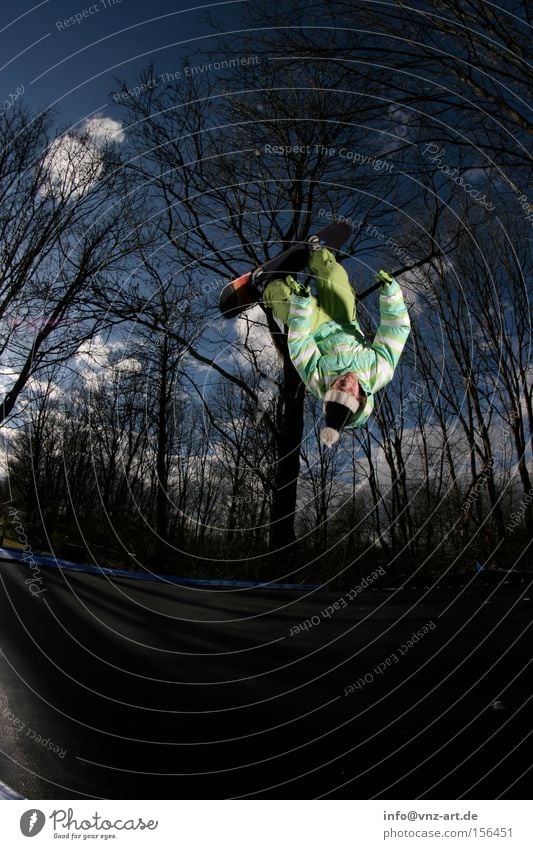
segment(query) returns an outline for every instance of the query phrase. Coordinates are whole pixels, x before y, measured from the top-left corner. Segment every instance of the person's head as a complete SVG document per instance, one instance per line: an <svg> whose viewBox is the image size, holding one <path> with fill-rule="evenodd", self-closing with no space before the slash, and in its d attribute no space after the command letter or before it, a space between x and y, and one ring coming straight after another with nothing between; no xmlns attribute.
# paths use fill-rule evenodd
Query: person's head
<svg viewBox="0 0 533 849"><path fill-rule="evenodd" d="M324 410L326 425L321 431L320 437L322 443L330 447L338 441L340 432L346 425L354 422L365 409L367 405L367 396L361 386L357 375L351 371L335 379L324 398ZM365 421L367 416L363 416Z"/></svg>

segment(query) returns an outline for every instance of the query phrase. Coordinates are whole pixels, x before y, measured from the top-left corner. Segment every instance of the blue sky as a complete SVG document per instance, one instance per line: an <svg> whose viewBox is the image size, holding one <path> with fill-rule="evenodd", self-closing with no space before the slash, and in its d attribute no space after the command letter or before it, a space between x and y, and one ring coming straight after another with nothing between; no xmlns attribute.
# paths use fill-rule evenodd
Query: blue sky
<svg viewBox="0 0 533 849"><path fill-rule="evenodd" d="M0 102L12 99L23 88L22 96L31 109L38 109L53 105L58 114L60 125L74 124L96 112L119 118L121 109L110 99L110 92L116 88L116 77L133 81L143 67L153 60L159 72L175 72L183 68L186 57L198 56L212 44L212 30L205 18L210 7L227 30L238 29L241 10L246 0L204 4L193 0L107 0L16 0L2 5L0 12Z"/></svg>

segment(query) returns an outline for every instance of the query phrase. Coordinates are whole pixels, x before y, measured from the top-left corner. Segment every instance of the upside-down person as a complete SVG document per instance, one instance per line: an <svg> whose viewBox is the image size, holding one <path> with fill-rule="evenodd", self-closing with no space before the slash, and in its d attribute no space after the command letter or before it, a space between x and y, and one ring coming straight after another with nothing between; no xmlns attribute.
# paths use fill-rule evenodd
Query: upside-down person
<svg viewBox="0 0 533 849"><path fill-rule="evenodd" d="M325 424L321 431L321 442L331 447L338 441L341 430L364 425L373 409L375 393L391 381L410 331L410 321L399 284L386 271L379 271L377 278L380 283L380 325L372 342L366 341L356 318L355 296L345 271L327 248L318 247L312 251L308 265L315 278L317 298L290 275L271 281L265 289L263 300L279 321L288 326L288 348L293 363L304 383L313 394L323 401Z"/></svg>

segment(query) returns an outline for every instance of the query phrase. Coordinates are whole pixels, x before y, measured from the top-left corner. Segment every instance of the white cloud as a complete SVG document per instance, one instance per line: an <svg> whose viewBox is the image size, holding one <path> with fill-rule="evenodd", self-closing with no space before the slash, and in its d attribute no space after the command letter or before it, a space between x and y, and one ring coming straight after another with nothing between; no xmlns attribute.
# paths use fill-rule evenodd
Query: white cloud
<svg viewBox="0 0 533 849"><path fill-rule="evenodd" d="M101 147L109 143L122 143L125 139L125 134L121 122L102 115L97 115L85 121L82 127L82 131L87 132L94 140L95 146Z"/></svg>
<svg viewBox="0 0 533 849"><path fill-rule="evenodd" d="M486 183L488 175L488 168L481 166L476 166L464 170L462 174L465 182L478 184L482 183Z"/></svg>
<svg viewBox="0 0 533 849"><path fill-rule="evenodd" d="M119 341L113 342L106 342L102 336L98 335L91 340L84 342L78 350L75 356L75 362L81 376L87 386L96 386L103 376L112 374L115 369L121 372L138 370L136 365L137 361L132 358L124 358L114 365L110 357L114 352L119 351L123 348L123 342Z"/></svg>
<svg viewBox="0 0 533 849"><path fill-rule="evenodd" d="M94 185L101 175L103 168L103 164L95 147L88 145L72 136L65 136L55 140L52 144L46 157L44 163L47 174L47 179L42 193L46 195L67 198L78 198Z"/></svg>
<svg viewBox="0 0 533 849"><path fill-rule="evenodd" d="M10 440L16 433L16 429L4 424L0 426L0 478L4 478L8 477L9 444Z"/></svg>
<svg viewBox="0 0 533 849"><path fill-rule="evenodd" d="M256 306L243 313L242 317L236 323L236 331L241 345L245 344L255 357L262 373L258 393L258 406L257 415L258 419L262 418L262 413L267 410L272 400L276 397L278 390L276 380L279 376L281 365L280 358L274 346L267 322L265 313L260 306ZM243 352L241 360L249 365L250 361Z"/></svg>
<svg viewBox="0 0 533 849"><path fill-rule="evenodd" d="M113 367L116 372L122 374L130 374L134 372L138 372L142 370L142 365L140 361L132 357L126 357L115 363Z"/></svg>
<svg viewBox="0 0 533 849"><path fill-rule="evenodd" d="M75 199L87 192L99 179L103 171L102 149L108 143L113 142L120 143L124 141L125 135L120 122L98 115L85 121L77 134L67 133L56 139L50 146L43 163L46 174L45 183L41 191L44 195Z"/></svg>
<svg viewBox="0 0 533 849"><path fill-rule="evenodd" d="M47 394L48 398L51 400L60 398L63 394L63 390L59 384L53 383L45 379L41 379L37 376L33 376L28 379L26 386L26 389L31 391L37 395Z"/></svg>
<svg viewBox="0 0 533 849"><path fill-rule="evenodd" d="M99 369L106 368L109 364L109 358L110 346L106 344L101 336L97 335L94 339L84 342L78 350L75 357L77 364L94 369Z"/></svg>
<svg viewBox="0 0 533 849"><path fill-rule="evenodd" d="M445 257L432 260L432 264L428 264L397 275L397 281L402 288L407 305L416 314L423 312L435 307L439 300L438 293L446 274L455 274L452 263Z"/></svg>
<svg viewBox="0 0 533 849"><path fill-rule="evenodd" d="M236 331L240 342L248 347L260 360L263 372L276 374L280 367L280 361L273 344L265 313L261 307L257 305L243 313L241 318L236 323Z"/></svg>
<svg viewBox="0 0 533 849"><path fill-rule="evenodd" d="M110 380L114 377L140 372L143 367L141 362L135 357L123 356L118 358L125 350L125 344L123 340L107 341L100 335L96 335L92 340L88 340L81 345L76 354L74 359L78 374L88 387L95 387L104 379Z"/></svg>
<svg viewBox="0 0 533 849"><path fill-rule="evenodd" d="M18 376L18 371L8 366L2 366L2 370L0 372L0 393L5 394L11 389L16 380Z"/></svg>
<svg viewBox="0 0 533 849"><path fill-rule="evenodd" d="M396 136L401 139L411 136L411 128L413 117L413 111L407 108L393 104L389 104L387 111L389 119L395 123L395 127L394 131ZM389 148L394 148L397 144L397 139L393 139L388 145Z"/></svg>

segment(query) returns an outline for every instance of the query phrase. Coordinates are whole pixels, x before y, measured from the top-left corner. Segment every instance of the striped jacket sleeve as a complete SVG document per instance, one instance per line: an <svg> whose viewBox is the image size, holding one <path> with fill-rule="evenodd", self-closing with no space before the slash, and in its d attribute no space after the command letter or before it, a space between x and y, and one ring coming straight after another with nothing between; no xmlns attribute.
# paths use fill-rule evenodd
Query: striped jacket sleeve
<svg viewBox="0 0 533 849"><path fill-rule="evenodd" d="M311 331L313 303L311 298L293 295L291 299L288 318L288 346L291 359L302 380L309 389L315 392L319 391L319 380L318 365L321 355Z"/></svg>
<svg viewBox="0 0 533 849"><path fill-rule="evenodd" d="M383 286L380 295L380 324L372 345L373 350L387 362L394 371L410 332L410 319L399 284L394 279L391 284Z"/></svg>

